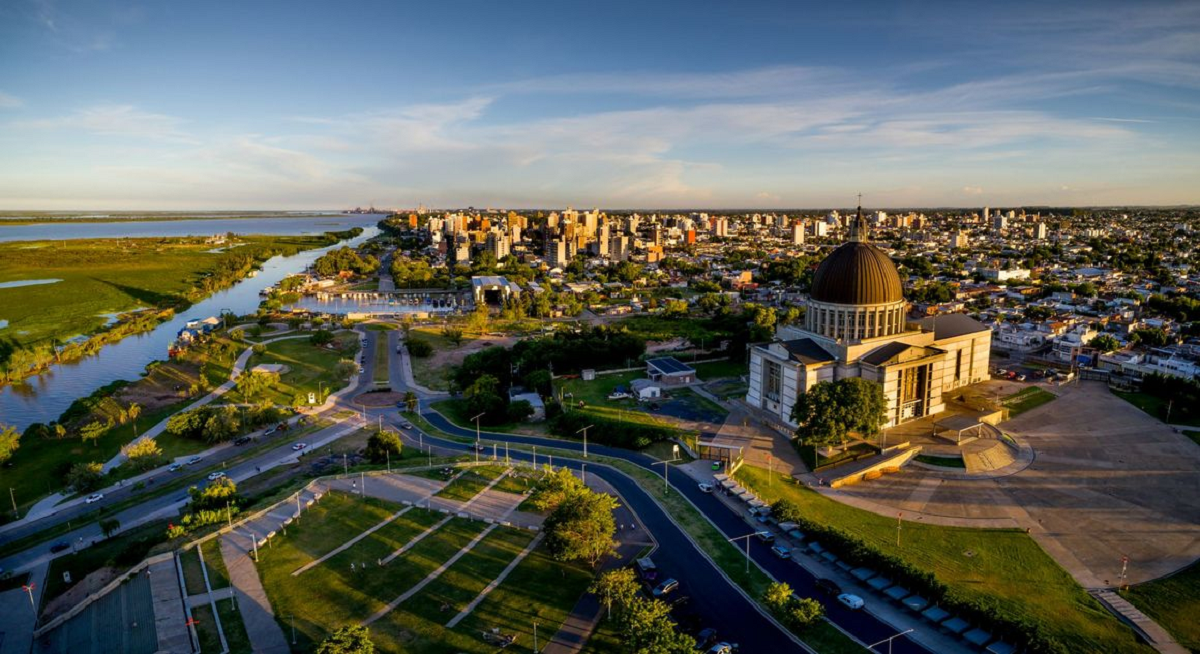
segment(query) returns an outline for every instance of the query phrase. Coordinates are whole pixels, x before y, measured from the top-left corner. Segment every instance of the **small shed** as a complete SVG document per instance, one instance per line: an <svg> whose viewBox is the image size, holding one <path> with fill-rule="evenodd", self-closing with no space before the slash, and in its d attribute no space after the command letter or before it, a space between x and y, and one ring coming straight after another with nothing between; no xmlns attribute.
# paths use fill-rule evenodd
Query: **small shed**
<svg viewBox="0 0 1200 654"><path fill-rule="evenodd" d="M660 385L654 381L646 379L636 379L631 382L632 391L637 400L659 399L662 394L662 389Z"/></svg>

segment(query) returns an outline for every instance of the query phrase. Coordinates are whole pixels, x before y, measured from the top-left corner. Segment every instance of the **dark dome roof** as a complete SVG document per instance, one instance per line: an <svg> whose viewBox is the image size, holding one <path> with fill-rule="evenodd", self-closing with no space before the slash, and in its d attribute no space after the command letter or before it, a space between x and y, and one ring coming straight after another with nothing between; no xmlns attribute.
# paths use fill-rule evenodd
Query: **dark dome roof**
<svg viewBox="0 0 1200 654"><path fill-rule="evenodd" d="M852 241L839 246L822 261L815 272L810 295L813 300L834 304L863 305L891 303L903 300L903 288L895 263L882 251L869 243Z"/></svg>

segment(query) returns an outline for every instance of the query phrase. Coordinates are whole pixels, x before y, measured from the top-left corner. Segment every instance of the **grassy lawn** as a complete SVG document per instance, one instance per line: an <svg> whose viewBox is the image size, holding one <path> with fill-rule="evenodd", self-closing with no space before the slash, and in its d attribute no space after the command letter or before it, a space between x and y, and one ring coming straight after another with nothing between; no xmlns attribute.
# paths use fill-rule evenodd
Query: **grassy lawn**
<svg viewBox="0 0 1200 654"><path fill-rule="evenodd" d="M1031 386L1006 397L1003 401L1004 406L1010 410L1010 417L1014 417L1028 411L1043 405L1058 398L1054 394L1035 386Z"/></svg>
<svg viewBox="0 0 1200 654"><path fill-rule="evenodd" d="M1182 433L1198 445L1200 445L1200 430L1182 430Z"/></svg>
<svg viewBox="0 0 1200 654"><path fill-rule="evenodd" d="M206 592L207 589L204 582L204 578L198 551L195 547L191 549L180 553L179 559L182 567L186 590L186 595L193 595Z"/></svg>
<svg viewBox="0 0 1200 654"><path fill-rule="evenodd" d="M768 485L767 470L746 465L736 474L740 482L754 489L765 502L785 498L795 502L810 519L839 528L858 537L882 551L896 555L919 568L930 571L960 597L977 599L993 607L998 616L1039 625L1046 635L1063 643L1071 651L1149 651L1135 641L1133 633L1102 608L1024 532L1017 530L985 530L945 527L914 522L904 523L904 545L898 549L895 544L896 525L893 519L841 504L781 477L781 483Z"/></svg>
<svg viewBox="0 0 1200 654"><path fill-rule="evenodd" d="M210 605L202 605L192 608L193 619L197 622L195 626L200 643L200 650L202 654L217 654L222 651L218 629Z"/></svg>
<svg viewBox="0 0 1200 654"><path fill-rule="evenodd" d="M374 360L373 379L377 384L387 384L389 380L389 364L390 352L387 339L385 335L381 334L376 336L376 343Z"/></svg>
<svg viewBox="0 0 1200 654"><path fill-rule="evenodd" d="M722 361L693 364L698 376L701 380L708 381L721 378L738 377L748 375L748 365L743 362L726 361Z"/></svg>
<svg viewBox="0 0 1200 654"><path fill-rule="evenodd" d="M1111 391L1116 395L1127 401L1148 414L1160 420L1164 420L1167 416L1168 401L1150 394L1139 392L1129 392ZM1200 427L1200 418L1188 420L1180 420L1177 416L1172 419L1172 424L1179 424ZM1195 441L1196 436L1188 435Z"/></svg>
<svg viewBox="0 0 1200 654"><path fill-rule="evenodd" d="M429 405L433 409L441 413L452 422L467 429L475 429L475 423L471 418L475 415L470 412L466 401L461 399L447 399L436 401ZM521 426L517 423L507 422L495 425L480 424L480 431L494 431L511 432L515 431Z"/></svg>
<svg viewBox="0 0 1200 654"><path fill-rule="evenodd" d="M245 246L221 253L207 252L214 247L198 238L123 238L55 241L8 242L0 244L0 282L53 279L62 280L54 283L0 289L0 319L9 323L0 335L17 340L25 346L87 334L105 327L109 315L138 309L185 305L205 297L203 279L224 260L243 256L256 248ZM316 237L271 237L255 236L238 238L250 244L272 247L316 247L321 244Z"/></svg>
<svg viewBox="0 0 1200 654"><path fill-rule="evenodd" d="M470 469L457 477L448 485L435 494L439 497L466 502L474 497L495 479L479 472L475 469Z"/></svg>
<svg viewBox="0 0 1200 654"><path fill-rule="evenodd" d="M450 362L444 361L445 357L438 354L460 349L465 353L468 345L474 339L464 334L461 345L456 345L440 333L442 328L428 327L419 327L410 330L410 335L429 342L434 347L434 354L428 357L409 357L415 380L419 384L433 390L445 391L449 389L449 383L447 377L450 371L450 364L456 364L460 362L462 357L452 356Z"/></svg>
<svg viewBox="0 0 1200 654"><path fill-rule="evenodd" d="M1193 565L1171 576L1134 586L1120 594L1168 630L1179 643L1193 652L1200 651L1200 606L1200 565Z"/></svg>
<svg viewBox="0 0 1200 654"><path fill-rule="evenodd" d="M952 468L965 468L965 461L960 457L947 457L927 455L918 455L914 458L920 462L925 464Z"/></svg>
<svg viewBox="0 0 1200 654"><path fill-rule="evenodd" d="M345 386L348 380L335 378L334 369L340 360L352 360L359 347L359 335L352 332L340 332L335 335L334 347L331 349L312 345L307 338L281 340L268 344L264 353L252 355L247 365L248 370L259 364L283 364L289 369L280 376L280 382L264 394L265 398L280 404L291 405L297 395L317 394L318 403L328 394ZM244 400L235 389L226 395L230 402Z"/></svg>
<svg viewBox="0 0 1200 654"><path fill-rule="evenodd" d="M642 410L638 403L633 399L611 400L606 399L616 387L622 386L629 390L630 381L646 377L643 371L598 376L594 381L589 382L578 379L556 381L556 386L569 395L566 400L571 411L578 411L606 418L634 423L669 427L674 425L665 420ZM581 409L576 407L579 401L585 402L585 407Z"/></svg>
<svg viewBox="0 0 1200 654"><path fill-rule="evenodd" d="M233 599L217 601L217 612L231 653L244 652L251 652L251 645L240 613L235 608Z"/></svg>
<svg viewBox="0 0 1200 654"><path fill-rule="evenodd" d="M209 583L214 590L230 586L229 574L220 550L218 537L207 541L200 546L208 573Z"/></svg>

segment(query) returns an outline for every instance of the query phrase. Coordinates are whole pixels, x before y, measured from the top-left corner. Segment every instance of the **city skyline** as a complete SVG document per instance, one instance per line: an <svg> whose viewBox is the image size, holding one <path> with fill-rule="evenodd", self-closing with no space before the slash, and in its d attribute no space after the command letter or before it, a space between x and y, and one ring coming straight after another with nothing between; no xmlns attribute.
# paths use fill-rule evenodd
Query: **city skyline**
<svg viewBox="0 0 1200 654"><path fill-rule="evenodd" d="M1170 205L1200 203L1193 186L1200 175L1200 6L1188 3L1028 5L978 9L939 4L907 9L866 3L851 11L818 6L613 5L601 13L554 5L417 7L364 4L352 13L312 4L182 7L129 3L79 3L36 0L0 8L0 58L12 63L0 77L0 209L58 210L75 209L175 210L343 208L356 205L757 209L848 206L859 190L870 207Z"/></svg>

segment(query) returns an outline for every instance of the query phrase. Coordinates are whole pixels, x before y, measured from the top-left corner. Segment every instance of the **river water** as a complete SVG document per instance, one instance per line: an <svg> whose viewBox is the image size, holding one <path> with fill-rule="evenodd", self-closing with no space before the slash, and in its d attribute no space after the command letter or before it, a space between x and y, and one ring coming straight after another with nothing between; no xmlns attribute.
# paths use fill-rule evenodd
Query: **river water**
<svg viewBox="0 0 1200 654"><path fill-rule="evenodd" d="M54 366L42 375L31 377L21 384L0 386L0 422L22 430L33 422L53 422L75 399L87 396L99 388L119 379L134 380L140 378L147 364L167 357L167 347L189 320L217 316L225 309L239 315L255 312L261 300L259 291L277 283L288 275L301 272L328 250L346 245L356 245L380 232L374 225L382 215L355 215L351 216L321 217L319 221L297 221L276 219L202 220L120 224L129 231L111 235L172 236L221 233L231 231L246 234L292 234L343 230L352 227L364 227L364 233L357 238L325 248L306 251L289 257L277 256L265 261L258 276L245 279L182 312L149 332L132 336L105 347L95 355L69 364ZM236 223L237 229L213 228L212 223ZM103 223L60 225L73 230ZM342 220L340 225L327 227L325 221ZM15 227L0 227L0 241L7 229L20 229ZM44 234L26 238L56 238ZM86 237L73 235L60 238Z"/></svg>
<svg viewBox="0 0 1200 654"><path fill-rule="evenodd" d="M222 218L164 221L61 222L48 222L6 226L0 219L0 242L17 241L151 237L205 236L226 233L280 235L303 234L319 234L330 231L343 231L351 228L373 226L384 216L376 214L334 214L330 215L299 215L270 218Z"/></svg>

